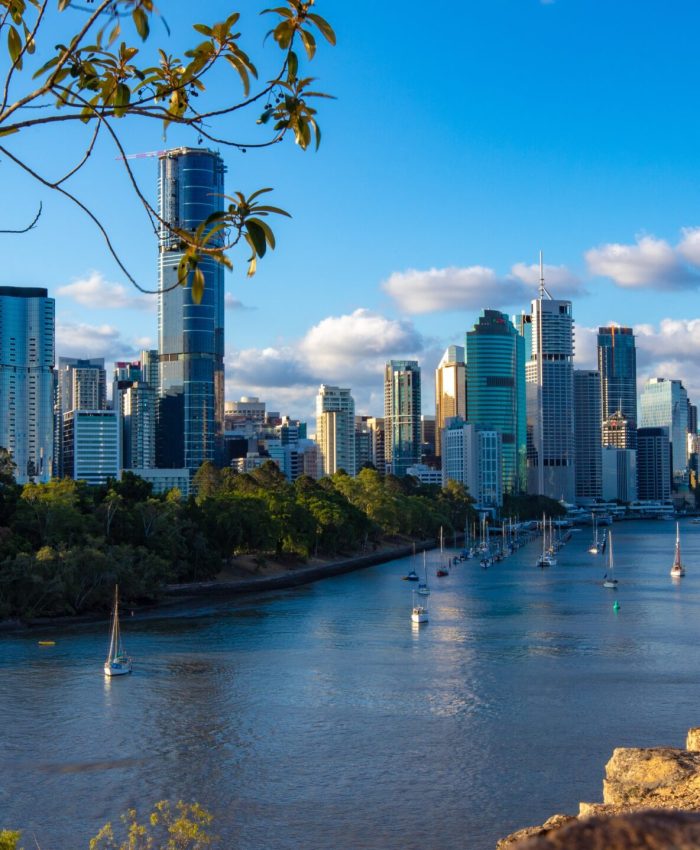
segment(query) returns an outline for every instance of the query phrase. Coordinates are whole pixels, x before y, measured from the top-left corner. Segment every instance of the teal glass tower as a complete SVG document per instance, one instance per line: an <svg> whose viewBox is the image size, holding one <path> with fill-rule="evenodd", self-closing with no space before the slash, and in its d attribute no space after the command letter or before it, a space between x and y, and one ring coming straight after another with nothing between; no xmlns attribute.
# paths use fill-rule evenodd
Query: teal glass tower
<svg viewBox="0 0 700 850"><path fill-rule="evenodd" d="M161 226L159 244L159 297L158 302L159 366L157 466L168 468L187 468L194 473L204 461L220 462L223 437L224 403L224 294L223 267L212 259L202 258L200 266L205 278L204 296L199 304L193 301L190 281L184 286L178 285L178 265L182 256L182 246L178 236L165 226ZM171 226L192 231L212 213L222 209L225 166L219 154L207 149L179 148L163 152L159 158L159 206L161 218Z"/></svg>
<svg viewBox="0 0 700 850"><path fill-rule="evenodd" d="M500 432L502 439L502 480L504 493L522 493L526 486L526 408L525 385L525 340L512 324L507 315L495 310L486 309L472 329L466 335L467 420L471 424Z"/></svg>
<svg viewBox="0 0 700 850"><path fill-rule="evenodd" d="M421 372L418 362L413 360L390 360L385 367L384 385L385 417L385 454L386 470L397 476L405 476L408 468L419 462L421 455Z"/></svg>

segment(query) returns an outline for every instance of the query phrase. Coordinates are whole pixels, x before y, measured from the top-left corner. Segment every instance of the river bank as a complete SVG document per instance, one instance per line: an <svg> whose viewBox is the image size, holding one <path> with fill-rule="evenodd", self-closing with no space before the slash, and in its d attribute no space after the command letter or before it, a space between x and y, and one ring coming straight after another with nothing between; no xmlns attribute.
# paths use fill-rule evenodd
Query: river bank
<svg viewBox="0 0 700 850"><path fill-rule="evenodd" d="M295 566L268 559L261 565L256 565L254 557L239 558L223 569L217 578L208 581L171 584L166 586L162 597L152 605L131 607L131 616L137 618L160 613L167 618L167 610L181 606L190 600L221 599L247 594L268 592L300 586L347 573L364 569L399 558L410 556L414 551L421 552L436 548L438 542L432 539L399 544L388 542L379 546L370 553L339 559L312 559L313 563ZM80 615L45 618L15 619L0 621L0 633L9 633L26 630L106 622L109 618L109 612L89 612Z"/></svg>

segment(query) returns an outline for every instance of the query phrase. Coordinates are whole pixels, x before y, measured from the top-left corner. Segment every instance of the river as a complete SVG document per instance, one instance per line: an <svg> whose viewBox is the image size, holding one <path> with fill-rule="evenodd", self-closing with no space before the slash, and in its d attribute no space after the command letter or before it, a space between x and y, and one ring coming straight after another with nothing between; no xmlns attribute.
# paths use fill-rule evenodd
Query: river
<svg viewBox="0 0 700 850"><path fill-rule="evenodd" d="M558 566L543 571L535 567L537 542L485 571L474 560L458 565L446 579L431 575L430 623L416 628L410 622L411 584L399 579L411 566L408 558L287 591L198 605L168 617L126 618L122 630L135 667L132 676L106 681L101 669L107 643L107 624L0 636L0 827L23 829L25 848L37 841L43 850L81 850L102 825L133 806L144 812L162 798L197 800L215 813L215 828L227 850L418 850L492 850L497 839L519 827L541 822L555 812L576 812L579 800L601 800L604 765L615 746L682 746L687 728L699 724L698 643L700 635L700 525L681 524L688 575L675 585L669 575L676 525L663 521L614 526L617 590L602 589L603 557L587 554L591 530L581 530L559 554ZM52 648L37 645L44 637L57 640Z"/></svg>

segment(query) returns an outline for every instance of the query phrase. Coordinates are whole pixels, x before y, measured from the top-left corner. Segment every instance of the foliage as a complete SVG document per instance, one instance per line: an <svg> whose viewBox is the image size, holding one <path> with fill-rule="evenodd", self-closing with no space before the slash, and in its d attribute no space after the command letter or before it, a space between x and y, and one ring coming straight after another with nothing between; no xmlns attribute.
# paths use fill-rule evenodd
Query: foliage
<svg viewBox="0 0 700 850"><path fill-rule="evenodd" d="M58 193L79 207L96 225L120 268L133 284L143 290L128 271L93 209L65 187L85 166L103 136L122 163L129 181L155 232L165 227L177 241L183 254L176 285L190 284L193 300L200 302L205 285L201 261L207 257L232 269L229 251L242 242L250 251L248 274L255 274L257 260L276 245L267 217L289 214L265 201L269 188L262 188L247 195L239 190L221 199L221 208L190 231L163 219L139 187L124 149L124 127L150 125L164 135L172 124L189 128L199 141L244 150L271 147L289 135L303 151L321 140L314 102L330 95L314 90L314 79L302 72L302 57L309 62L316 56L317 36L334 46L335 34L327 20L312 11L315 0L281 0L282 5L261 12L272 17L266 46L276 54L271 60L266 49L260 56L266 81L258 83L258 62L244 43L239 12L234 11L222 21L193 24L194 36L180 56L171 53L152 35L152 23L161 16L152 0L0 0L0 36L7 47L7 58L0 70L2 90L0 105L0 153L43 186ZM65 174L50 177L27 159L25 140L28 134L60 132L69 126L85 127L85 148L77 151ZM232 120L247 118L258 125L255 142L231 138L225 133ZM40 213L28 227L4 232L19 233L35 227Z"/></svg>
<svg viewBox="0 0 700 850"><path fill-rule="evenodd" d="M19 840L21 836L20 832L5 830L0 830L0 850L17 850Z"/></svg>
<svg viewBox="0 0 700 850"><path fill-rule="evenodd" d="M566 509L557 501L542 495L538 496L526 495L517 496L513 495L505 495L502 513L503 517L517 517L521 520L540 520L544 513L549 517L563 517L566 513Z"/></svg>
<svg viewBox="0 0 700 850"><path fill-rule="evenodd" d="M146 821L139 822L136 810L129 810L122 818L124 836L120 838L116 836L111 823L107 823L90 842L88 850L202 850L211 846L215 837L209 832L213 816L198 804L179 801L173 806L167 799L157 803Z"/></svg>

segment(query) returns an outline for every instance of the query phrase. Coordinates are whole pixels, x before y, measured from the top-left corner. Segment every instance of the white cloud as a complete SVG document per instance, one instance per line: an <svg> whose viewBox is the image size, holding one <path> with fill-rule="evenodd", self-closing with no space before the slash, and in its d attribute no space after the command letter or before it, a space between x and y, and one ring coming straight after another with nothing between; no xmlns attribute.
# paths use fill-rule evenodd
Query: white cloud
<svg viewBox="0 0 700 850"><path fill-rule="evenodd" d="M71 299L82 306L94 309L134 309L155 311L157 306L156 295L138 294L133 287L107 281L100 271L92 271L87 275L57 289L57 295Z"/></svg>
<svg viewBox="0 0 700 850"><path fill-rule="evenodd" d="M527 303L533 296L539 283L539 266L516 263L508 274L500 276L491 268L482 266L435 268L423 271L412 269L402 272L393 272L381 287L392 297L402 311L411 314L422 314L434 312L457 310L471 311L487 308L497 308ZM567 267L546 265L544 269L546 285L554 297L568 298L587 294L580 280Z"/></svg>
<svg viewBox="0 0 700 850"><path fill-rule="evenodd" d="M626 288L672 290L695 288L700 285L700 269L696 267L700 258L700 236L696 229L685 229L679 246L673 247L665 240L650 236L638 236L634 245L610 243L586 251L585 257L591 274L609 277L618 285Z"/></svg>
<svg viewBox="0 0 700 850"><path fill-rule="evenodd" d="M137 356L140 350L137 340L128 341L123 339L119 330L111 325L106 324L95 326L83 323L77 323L57 321L56 328L56 356L83 357L104 357L106 361L125 359L131 359Z"/></svg>
<svg viewBox="0 0 700 850"><path fill-rule="evenodd" d="M244 304L238 299L233 296L230 292L226 292L224 298L224 303L225 309L233 311L247 311L256 309L255 307L251 307Z"/></svg>

